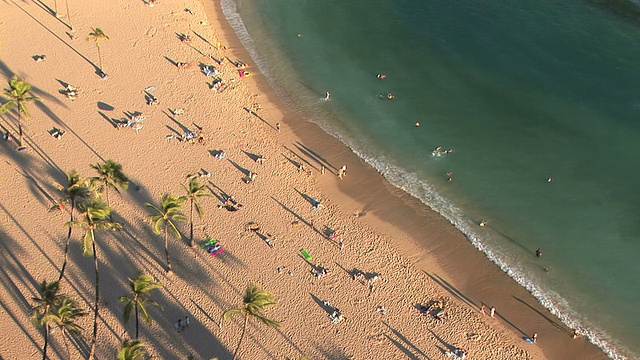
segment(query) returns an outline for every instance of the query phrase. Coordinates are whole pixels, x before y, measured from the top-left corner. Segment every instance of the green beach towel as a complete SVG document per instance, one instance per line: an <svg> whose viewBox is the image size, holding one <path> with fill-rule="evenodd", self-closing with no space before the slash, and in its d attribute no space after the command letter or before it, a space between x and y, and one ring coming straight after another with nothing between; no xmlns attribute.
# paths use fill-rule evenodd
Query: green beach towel
<svg viewBox="0 0 640 360"><path fill-rule="evenodd" d="M211 239L205 240L205 241L201 246L202 248L206 248L207 246L216 244L217 242L217 240L213 238L209 238Z"/></svg>
<svg viewBox="0 0 640 360"><path fill-rule="evenodd" d="M300 252L307 261L312 261L312 257L310 255L305 249L301 249Z"/></svg>

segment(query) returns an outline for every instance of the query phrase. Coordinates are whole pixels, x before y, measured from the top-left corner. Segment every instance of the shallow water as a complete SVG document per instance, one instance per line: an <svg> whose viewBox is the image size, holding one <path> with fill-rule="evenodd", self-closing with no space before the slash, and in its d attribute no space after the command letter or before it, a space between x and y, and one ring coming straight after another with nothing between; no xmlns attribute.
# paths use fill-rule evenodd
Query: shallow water
<svg viewBox="0 0 640 360"><path fill-rule="evenodd" d="M583 1L480 1L468 2L401 0L314 0L239 0L237 10L249 32L239 30L233 0L223 0L225 12L269 80L293 109L313 119L339 138L394 183L446 216L475 244L572 327L581 328L614 358L636 358L640 352L640 309L635 305L640 292L639 259L640 196L635 185L640 183L640 97L638 93L640 82L640 25ZM433 157L432 150L438 146L455 152ZM394 100L380 99L379 94L394 93ZM533 255L541 247L545 255L538 259ZM333 93L330 101L322 101L326 91ZM488 227L478 227L480 220L488 220ZM375 77L377 73L388 74L384 81Z"/></svg>

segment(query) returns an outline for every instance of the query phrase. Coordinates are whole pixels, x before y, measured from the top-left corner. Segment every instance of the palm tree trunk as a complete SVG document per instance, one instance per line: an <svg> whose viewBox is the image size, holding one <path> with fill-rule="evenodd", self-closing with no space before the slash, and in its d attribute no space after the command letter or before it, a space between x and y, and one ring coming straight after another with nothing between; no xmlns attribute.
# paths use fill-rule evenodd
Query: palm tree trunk
<svg viewBox="0 0 640 360"><path fill-rule="evenodd" d="M139 324L138 309L138 305L136 302L135 307L135 318L136 332L135 339L138 339L139 335Z"/></svg>
<svg viewBox="0 0 640 360"><path fill-rule="evenodd" d="M96 247L95 238L93 235L93 230L91 230L94 241L92 242L94 262L95 276L95 299L94 316L93 333L91 343L90 352L88 358L90 360L94 359L95 350L98 328L99 304L99 276L97 255L97 251Z"/></svg>
<svg viewBox="0 0 640 360"><path fill-rule="evenodd" d="M68 24L72 31L73 29L73 27L71 21L70 13L68 4L68 0L65 0L66 4L66 8L67 12L68 22L70 24Z"/></svg>
<svg viewBox="0 0 640 360"><path fill-rule="evenodd" d="M65 247L63 264L62 264L58 280L60 282L64 276L64 274L67 264L68 251L69 247L70 239L68 236L67 239L65 241Z"/></svg>
<svg viewBox="0 0 640 360"><path fill-rule="evenodd" d="M47 324L45 324L44 329L44 337L43 356L42 360L46 360L47 356L48 340L49 329L49 325Z"/></svg>
<svg viewBox="0 0 640 360"><path fill-rule="evenodd" d="M75 200L72 200L71 204L70 215L70 221L73 222L74 220L74 211L76 204ZM67 238L68 240L71 236L72 232L72 228L70 225L69 228Z"/></svg>
<svg viewBox="0 0 640 360"><path fill-rule="evenodd" d="M60 282L62 280L67 265L68 253L69 246L71 234L72 234L72 228L73 227L69 226L68 234L66 239L65 246L64 254L64 258L59 277L58 281ZM74 222L74 218L73 214L75 206L75 201L72 201L71 205L70 216L70 222Z"/></svg>
<svg viewBox="0 0 640 360"><path fill-rule="evenodd" d="M105 187L105 192L106 204L109 208L110 207L109 194L109 185L105 180L104 189Z"/></svg>
<svg viewBox="0 0 640 360"><path fill-rule="evenodd" d="M194 205L193 203L193 199L191 199L190 218L190 241L189 243L190 247L194 247L195 244L193 240L193 209Z"/></svg>
<svg viewBox="0 0 640 360"><path fill-rule="evenodd" d="M18 108L18 117L19 135L19 145L22 146L23 144L23 132L21 122L21 115L20 108Z"/></svg>
<svg viewBox="0 0 640 360"><path fill-rule="evenodd" d="M99 41L96 41L96 45L98 53L99 59L99 69L103 74L104 72L102 66L101 56L100 49L98 42Z"/></svg>
<svg viewBox="0 0 640 360"><path fill-rule="evenodd" d="M169 256L168 247L168 229L165 220L164 231L164 241L165 251L167 262L167 268L166 272L169 274L172 273L172 268Z"/></svg>
<svg viewBox="0 0 640 360"><path fill-rule="evenodd" d="M242 333L240 339L235 351L234 350L233 360L236 360L239 349L246 332L246 328L248 323L249 317L248 312L246 315L245 313L245 318Z"/></svg>

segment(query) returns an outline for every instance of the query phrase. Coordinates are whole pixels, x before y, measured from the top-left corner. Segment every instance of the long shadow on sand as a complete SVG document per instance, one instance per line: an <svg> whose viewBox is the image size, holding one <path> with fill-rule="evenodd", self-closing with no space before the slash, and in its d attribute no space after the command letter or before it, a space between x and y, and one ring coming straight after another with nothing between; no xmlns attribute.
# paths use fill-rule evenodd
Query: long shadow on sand
<svg viewBox="0 0 640 360"><path fill-rule="evenodd" d="M284 209L293 215L301 222L308 226L314 231L320 235L325 239L327 238L324 234L311 223L306 220L301 216L291 209L273 197L271 195L271 199L275 201L277 203Z"/></svg>
<svg viewBox="0 0 640 360"><path fill-rule="evenodd" d="M434 273L433 275L425 271L422 271L427 275L434 281L444 289L448 291L452 296L465 303L473 308L477 309L478 307L471 299L447 281L438 275Z"/></svg>
<svg viewBox="0 0 640 360"><path fill-rule="evenodd" d="M388 323L383 321L383 323L400 341L393 339L391 336L387 335L386 336L392 343L407 355L410 359L419 359L415 354L416 353L422 356L427 359L431 359L427 355L414 344L410 341L401 333L397 330L391 327ZM408 350L407 346L410 348L413 350ZM406 346L401 343L408 345Z"/></svg>
<svg viewBox="0 0 640 360"><path fill-rule="evenodd" d="M550 318L542 312L532 306L523 300L513 295L511 296L516 300L520 302L542 317L554 326L570 336L573 336L574 332L569 329Z"/></svg>
<svg viewBox="0 0 640 360"><path fill-rule="evenodd" d="M328 169L333 169L337 171L338 169L327 161L324 157L321 156L316 152L312 150L305 145L299 142L295 142L295 146L299 151L305 155L310 158L321 166L325 166Z"/></svg>
<svg viewBox="0 0 640 360"><path fill-rule="evenodd" d="M61 38L54 32L42 23L22 7L12 0L7 0L20 9L25 13L33 20L45 29L50 33L57 39L68 47L88 63L93 66L96 73L101 73L100 68L93 63L93 62L76 50L76 49Z"/></svg>

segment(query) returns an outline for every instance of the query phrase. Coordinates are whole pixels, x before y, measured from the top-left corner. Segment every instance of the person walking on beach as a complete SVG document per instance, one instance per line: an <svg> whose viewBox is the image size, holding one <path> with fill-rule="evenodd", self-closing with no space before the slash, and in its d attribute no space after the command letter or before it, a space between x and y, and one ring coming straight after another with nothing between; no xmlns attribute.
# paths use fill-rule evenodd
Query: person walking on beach
<svg viewBox="0 0 640 360"><path fill-rule="evenodd" d="M493 318L495 314L495 310L496 311L495 307L491 307L490 312L490 316Z"/></svg>
<svg viewBox="0 0 640 360"><path fill-rule="evenodd" d="M276 123L276 129L279 133L281 129L281 127L280 123Z"/></svg>
<svg viewBox="0 0 640 360"><path fill-rule="evenodd" d="M538 335L537 332L534 332L531 338L532 341L535 345L537 342Z"/></svg>
<svg viewBox="0 0 640 360"><path fill-rule="evenodd" d="M347 166L345 165L343 165L338 171L338 176L341 180L346 174Z"/></svg>

